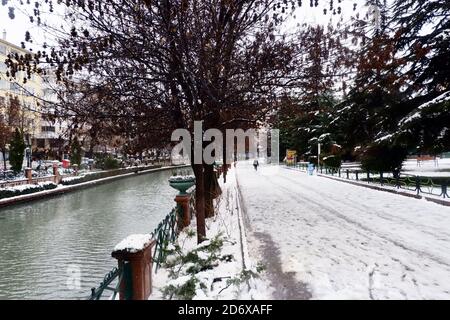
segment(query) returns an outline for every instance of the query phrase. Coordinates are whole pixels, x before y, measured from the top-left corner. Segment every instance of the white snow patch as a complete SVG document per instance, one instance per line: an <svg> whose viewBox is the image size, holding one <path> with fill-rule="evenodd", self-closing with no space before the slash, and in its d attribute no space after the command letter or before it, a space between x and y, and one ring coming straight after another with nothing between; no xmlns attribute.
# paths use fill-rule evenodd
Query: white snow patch
<svg viewBox="0 0 450 320"><path fill-rule="evenodd" d="M431 100L421 105L416 109L417 111L401 120L400 123L401 126L406 124L422 116L422 111L436 104L444 102L450 100L450 91L448 91Z"/></svg>
<svg viewBox="0 0 450 320"><path fill-rule="evenodd" d="M279 250L282 272L294 274L297 281L307 284L311 291L313 299L450 299L450 223L450 207L379 191L369 189L281 168L277 175L266 175L264 165L255 173L252 168L238 165L237 174L244 199L252 232L269 234Z"/></svg>
<svg viewBox="0 0 450 320"><path fill-rule="evenodd" d="M150 234L135 234L129 236L116 245L113 251L127 251L131 253L134 253L139 251L145 248L152 240L152 235Z"/></svg>
<svg viewBox="0 0 450 320"><path fill-rule="evenodd" d="M393 136L393 134L389 134L385 135L375 140L375 142L380 142L391 139Z"/></svg>

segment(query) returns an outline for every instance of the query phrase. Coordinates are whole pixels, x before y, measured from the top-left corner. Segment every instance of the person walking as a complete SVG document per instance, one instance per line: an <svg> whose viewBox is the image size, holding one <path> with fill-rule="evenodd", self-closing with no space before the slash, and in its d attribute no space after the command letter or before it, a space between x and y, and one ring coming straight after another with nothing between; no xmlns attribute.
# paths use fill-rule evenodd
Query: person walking
<svg viewBox="0 0 450 320"><path fill-rule="evenodd" d="M255 171L257 171L259 164L258 160L256 158L253 163L253 165L255 169Z"/></svg>

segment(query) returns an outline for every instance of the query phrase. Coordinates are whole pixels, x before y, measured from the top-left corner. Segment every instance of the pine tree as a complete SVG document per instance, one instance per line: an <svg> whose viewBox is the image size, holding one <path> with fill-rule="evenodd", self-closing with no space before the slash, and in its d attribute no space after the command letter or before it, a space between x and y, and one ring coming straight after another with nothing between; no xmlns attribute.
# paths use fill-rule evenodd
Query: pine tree
<svg viewBox="0 0 450 320"><path fill-rule="evenodd" d="M430 1L396 0L394 4L394 18L397 38L396 49L403 53L402 58L409 64L403 71L407 80L406 93L408 97L404 104L404 114L398 125L398 138L420 153L428 153L436 155L442 152L450 150L450 132L449 128L450 118L450 6L447 1Z"/></svg>
<svg viewBox="0 0 450 320"><path fill-rule="evenodd" d="M71 151L70 160L72 165L76 164L76 165L80 166L81 162L82 152L81 146L77 137L75 137L71 145Z"/></svg>
<svg viewBox="0 0 450 320"><path fill-rule="evenodd" d="M300 43L309 45L302 46L299 52L301 63L298 67L299 71L298 78L294 82L292 96L281 101L281 108L278 113L278 121L276 125L280 130L280 150L293 149L297 150L298 154L306 160L312 157L316 157L318 143L322 144L322 149L325 154L331 154L336 144L334 132L330 131L330 124L333 119L332 115L337 102L335 91L339 90L338 86L347 68L351 65L354 58L353 51L346 46L341 39L346 39L346 30L335 29L330 26L326 28L318 26L313 26L299 33L298 38Z"/></svg>
<svg viewBox="0 0 450 320"><path fill-rule="evenodd" d="M20 172L22 169L23 161L24 157L25 149L26 146L24 141L23 134L16 128L11 142L10 145L10 164L12 169L16 174Z"/></svg>
<svg viewBox="0 0 450 320"><path fill-rule="evenodd" d="M389 32L387 12L385 1L374 1L370 13L374 18L373 25L364 25L359 33L363 34L364 44L361 48L356 68L357 72L352 88L335 114L334 129L341 131L340 140L344 150L345 158L352 159L371 156L384 157L383 152L390 149L388 145L395 145L400 142L394 140L393 134L398 128L398 123L404 113L403 106L405 95L402 91L402 86L404 82L402 75L398 70L404 66L404 61L396 56L396 39L392 37ZM403 150L405 145L397 145L393 150Z"/></svg>

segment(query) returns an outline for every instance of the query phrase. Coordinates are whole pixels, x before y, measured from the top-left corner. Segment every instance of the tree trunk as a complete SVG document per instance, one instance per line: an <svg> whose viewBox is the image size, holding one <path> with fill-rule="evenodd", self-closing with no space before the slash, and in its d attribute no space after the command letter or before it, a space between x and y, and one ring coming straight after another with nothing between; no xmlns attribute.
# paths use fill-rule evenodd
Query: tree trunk
<svg viewBox="0 0 450 320"><path fill-rule="evenodd" d="M223 169L224 167L223 174L223 178L224 184L226 183L227 171L227 156L226 143L224 143L223 146L223 151L222 149L223 155ZM224 136L225 137L226 137L226 133L223 132ZM225 131L224 129L223 131Z"/></svg>
<svg viewBox="0 0 450 320"><path fill-rule="evenodd" d="M206 237L205 218L205 199L204 176L204 170L203 165L195 164L194 163L193 168L194 174L196 178L196 197L195 202L196 210L197 228L197 232L198 244L204 241Z"/></svg>
<svg viewBox="0 0 450 320"><path fill-rule="evenodd" d="M204 177L205 181L204 180L205 186L205 218L209 218L214 216L214 206L213 202L214 196L214 188L213 179L217 179L216 178L213 165L205 165Z"/></svg>
<svg viewBox="0 0 450 320"><path fill-rule="evenodd" d="M6 155L6 150L4 149L2 149L3 162L4 170L5 171L7 170Z"/></svg>
<svg viewBox="0 0 450 320"><path fill-rule="evenodd" d="M224 183L226 183L226 179L228 170L228 166L224 161L223 168L223 179Z"/></svg>

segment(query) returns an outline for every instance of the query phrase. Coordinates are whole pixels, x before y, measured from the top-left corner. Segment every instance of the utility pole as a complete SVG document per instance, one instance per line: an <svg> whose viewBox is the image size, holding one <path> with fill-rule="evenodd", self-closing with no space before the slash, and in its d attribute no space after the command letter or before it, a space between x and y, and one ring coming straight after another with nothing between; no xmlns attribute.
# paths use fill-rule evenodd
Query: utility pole
<svg viewBox="0 0 450 320"><path fill-rule="evenodd" d="M317 169L317 173L319 173L320 161L321 145L322 144L318 143L318 155L317 166L318 164Z"/></svg>

